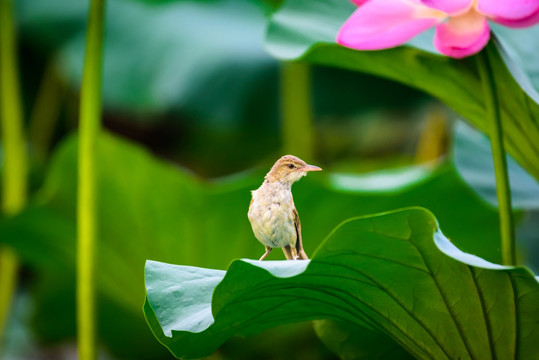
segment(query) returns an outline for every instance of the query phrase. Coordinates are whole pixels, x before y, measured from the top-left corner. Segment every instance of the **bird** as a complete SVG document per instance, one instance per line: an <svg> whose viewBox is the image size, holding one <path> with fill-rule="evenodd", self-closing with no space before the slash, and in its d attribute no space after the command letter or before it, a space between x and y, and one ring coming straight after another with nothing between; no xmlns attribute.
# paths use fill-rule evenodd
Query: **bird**
<svg viewBox="0 0 539 360"><path fill-rule="evenodd" d="M265 247L266 251L259 260L263 261L274 248L282 248L287 260L308 260L307 255L303 249L300 220L294 204L291 188L294 183L311 171L322 171L320 167L308 164L296 156L286 155L278 159L266 176L263 183L257 190L253 190L248 212L248 216L254 235Z"/></svg>

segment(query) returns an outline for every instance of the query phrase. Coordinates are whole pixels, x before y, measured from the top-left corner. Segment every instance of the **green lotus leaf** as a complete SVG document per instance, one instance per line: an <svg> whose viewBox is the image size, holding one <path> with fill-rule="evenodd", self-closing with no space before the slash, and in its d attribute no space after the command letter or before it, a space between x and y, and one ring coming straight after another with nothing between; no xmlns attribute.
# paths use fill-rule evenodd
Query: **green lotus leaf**
<svg viewBox="0 0 539 360"><path fill-rule="evenodd" d="M321 245L310 261L276 261L236 260L224 271L147 261L145 271L146 289L145 316L155 336L178 358L197 358L210 355L225 340L236 334L249 335L277 325L309 320L325 319L352 324L389 337L417 359L528 359L536 355L539 335L539 282L526 268L504 267L460 251L441 232L434 216L423 208L410 208L393 212L351 219L338 226Z"/></svg>
<svg viewBox="0 0 539 360"><path fill-rule="evenodd" d="M273 56L285 60L299 60L310 63L332 66L375 75L391 79L419 89L438 98L483 132L488 132L487 118L485 114L484 96L475 58L453 59L432 52L432 34L424 33L405 46L381 51L355 51L335 44L335 37L340 27L356 7L347 0L287 0L272 15L266 36L266 47ZM536 83L538 54L536 50L516 52L509 46L517 43L517 33L510 40L504 31L502 41L494 40L498 53L489 59L496 77L496 86L504 129L504 140L508 151L516 161L539 180L539 128L536 121L539 117L539 97L532 81ZM522 40L517 48L534 48Z"/></svg>
<svg viewBox="0 0 539 360"><path fill-rule="evenodd" d="M539 70L536 65L539 54L539 49L535 46L531 46L536 40L539 35L539 27L535 26L517 30L494 23L491 23L494 32L498 39L498 46L505 62L515 79L526 93L537 103L539 103Z"/></svg>
<svg viewBox="0 0 539 360"><path fill-rule="evenodd" d="M401 347L386 336L378 332L347 322L328 320L314 320L314 328L316 333L325 345L329 348L343 360L410 360L414 358Z"/></svg>

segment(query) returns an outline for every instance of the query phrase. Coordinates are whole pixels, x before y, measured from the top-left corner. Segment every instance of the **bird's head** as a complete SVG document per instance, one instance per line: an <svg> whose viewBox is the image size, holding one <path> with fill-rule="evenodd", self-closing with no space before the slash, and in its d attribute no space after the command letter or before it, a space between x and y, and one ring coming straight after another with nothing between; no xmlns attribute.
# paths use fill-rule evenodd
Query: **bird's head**
<svg viewBox="0 0 539 360"><path fill-rule="evenodd" d="M310 171L319 171L323 170L319 167L307 164L302 160L295 156L291 155L285 155L278 160L273 166L269 173L265 177L267 181L272 182L277 181L291 184L295 182L305 175Z"/></svg>

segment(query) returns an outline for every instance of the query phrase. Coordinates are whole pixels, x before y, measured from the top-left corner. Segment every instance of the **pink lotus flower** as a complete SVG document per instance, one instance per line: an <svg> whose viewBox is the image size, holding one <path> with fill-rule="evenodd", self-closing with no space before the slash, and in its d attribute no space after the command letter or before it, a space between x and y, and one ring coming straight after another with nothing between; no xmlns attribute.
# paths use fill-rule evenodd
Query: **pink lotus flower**
<svg viewBox="0 0 539 360"><path fill-rule="evenodd" d="M441 53L454 58L461 58L477 53L487 44L490 37L490 30L487 19L509 27L518 28L531 26L539 22L539 0L351 0L359 7L344 24L337 35L337 43L347 47L359 50L376 50L389 48L401 45L423 31L436 25L434 45Z"/></svg>

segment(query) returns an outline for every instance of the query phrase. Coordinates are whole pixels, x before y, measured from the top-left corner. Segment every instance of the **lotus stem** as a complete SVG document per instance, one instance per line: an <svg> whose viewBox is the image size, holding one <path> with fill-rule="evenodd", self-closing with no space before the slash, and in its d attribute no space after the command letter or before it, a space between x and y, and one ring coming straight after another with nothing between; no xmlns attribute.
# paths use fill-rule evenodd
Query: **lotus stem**
<svg viewBox="0 0 539 360"><path fill-rule="evenodd" d="M29 117L28 130L28 135L30 143L36 151L36 155L41 163L44 163L47 158L61 109L64 92L57 75L54 62L51 61L46 69L38 91L34 105Z"/></svg>
<svg viewBox="0 0 539 360"><path fill-rule="evenodd" d="M313 160L314 131L312 122L311 85L310 79L311 73L309 64L301 63L283 63L281 67L280 82L281 113L283 148L284 153L296 155L304 159L308 162Z"/></svg>
<svg viewBox="0 0 539 360"><path fill-rule="evenodd" d="M9 216L16 214L23 208L26 202L27 183L26 178L27 168L21 103L16 52L16 38L14 25L12 4L11 0L0 0L0 116L3 152L2 187L2 202L1 207L4 215ZM11 304L17 280L18 259L14 251L3 246L0 250L0 341L10 312Z"/></svg>
<svg viewBox="0 0 539 360"><path fill-rule="evenodd" d="M91 0L88 19L86 44L81 92L79 130L78 170L77 249L77 322L79 360L94 360L96 356L96 347L95 332L96 326L95 287L95 257L97 237L97 190L96 157L98 135L100 131L101 113L101 96L103 37L104 29L105 0Z"/></svg>
<svg viewBox="0 0 539 360"><path fill-rule="evenodd" d="M494 55L496 50L492 42L490 42L483 51L476 56L481 80L482 81L485 103L488 128L494 164L500 224L502 263L505 265L516 265L515 246L515 242L510 187L507 166L506 156L503 139L503 125L501 119L495 78L490 59Z"/></svg>

